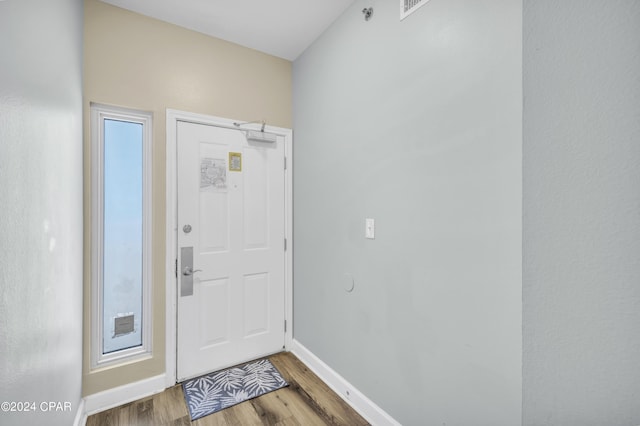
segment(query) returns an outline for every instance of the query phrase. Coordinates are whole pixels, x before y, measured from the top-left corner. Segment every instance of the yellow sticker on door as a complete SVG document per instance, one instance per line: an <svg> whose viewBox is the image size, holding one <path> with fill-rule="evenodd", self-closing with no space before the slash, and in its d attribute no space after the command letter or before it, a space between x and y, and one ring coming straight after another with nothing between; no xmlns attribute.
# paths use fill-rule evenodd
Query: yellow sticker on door
<svg viewBox="0 0 640 426"><path fill-rule="evenodd" d="M242 171L242 155L241 153L233 152L229 152L229 171L234 171L238 172Z"/></svg>

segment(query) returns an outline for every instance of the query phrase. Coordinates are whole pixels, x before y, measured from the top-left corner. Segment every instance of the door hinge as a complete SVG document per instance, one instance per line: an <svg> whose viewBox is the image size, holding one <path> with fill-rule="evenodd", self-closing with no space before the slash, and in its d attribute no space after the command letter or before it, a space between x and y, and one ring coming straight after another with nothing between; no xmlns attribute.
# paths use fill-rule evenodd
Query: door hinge
<svg viewBox="0 0 640 426"><path fill-rule="evenodd" d="M175 276L177 279L178 273L177 275L178 267L178 259L176 259L175 262Z"/></svg>
<svg viewBox="0 0 640 426"><path fill-rule="evenodd" d="M284 251L287 251L287 240L285 237L284 242Z"/></svg>
<svg viewBox="0 0 640 426"><path fill-rule="evenodd" d="M287 167L287 158L285 155L284 160L284 168L286 171Z"/></svg>
<svg viewBox="0 0 640 426"><path fill-rule="evenodd" d="M288 321L284 320L284 331L286 334L287 330L287 322Z"/></svg>

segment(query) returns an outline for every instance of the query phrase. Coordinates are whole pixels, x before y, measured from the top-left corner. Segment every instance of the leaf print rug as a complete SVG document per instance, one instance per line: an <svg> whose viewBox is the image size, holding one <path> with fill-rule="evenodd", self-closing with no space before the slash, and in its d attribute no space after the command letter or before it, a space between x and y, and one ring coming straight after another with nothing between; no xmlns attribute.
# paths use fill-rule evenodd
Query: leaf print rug
<svg viewBox="0 0 640 426"><path fill-rule="evenodd" d="M192 421L248 400L287 386L288 384L269 360L263 359L189 380L182 383L183 390Z"/></svg>

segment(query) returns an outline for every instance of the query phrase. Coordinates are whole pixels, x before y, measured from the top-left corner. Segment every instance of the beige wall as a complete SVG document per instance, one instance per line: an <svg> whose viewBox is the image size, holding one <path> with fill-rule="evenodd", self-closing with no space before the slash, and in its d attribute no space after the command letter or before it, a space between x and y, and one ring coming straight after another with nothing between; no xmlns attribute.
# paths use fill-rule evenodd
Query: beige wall
<svg viewBox="0 0 640 426"><path fill-rule="evenodd" d="M84 271L84 336L83 395L87 395L165 373L165 276L164 271L165 235L165 110L170 108L247 121L265 119L269 125L292 128L292 98L291 62L137 14L94 0L85 0L84 88L84 144L85 150L84 199L85 238ZM90 372L90 305L91 297L89 248L91 244L90 188L91 184L89 109L90 102L122 106L153 112L153 335L153 359L104 370Z"/></svg>

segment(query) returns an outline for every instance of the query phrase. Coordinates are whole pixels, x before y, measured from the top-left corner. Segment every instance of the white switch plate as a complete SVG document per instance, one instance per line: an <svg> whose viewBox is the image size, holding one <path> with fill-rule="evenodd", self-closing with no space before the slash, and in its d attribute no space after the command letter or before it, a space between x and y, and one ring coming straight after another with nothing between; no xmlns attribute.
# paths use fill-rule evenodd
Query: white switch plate
<svg viewBox="0 0 640 426"><path fill-rule="evenodd" d="M374 239L375 237L375 222L373 218L366 218L365 221L365 237L369 239Z"/></svg>

